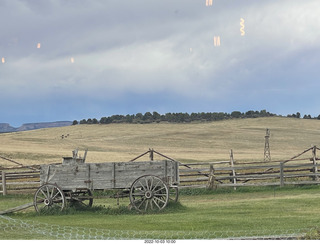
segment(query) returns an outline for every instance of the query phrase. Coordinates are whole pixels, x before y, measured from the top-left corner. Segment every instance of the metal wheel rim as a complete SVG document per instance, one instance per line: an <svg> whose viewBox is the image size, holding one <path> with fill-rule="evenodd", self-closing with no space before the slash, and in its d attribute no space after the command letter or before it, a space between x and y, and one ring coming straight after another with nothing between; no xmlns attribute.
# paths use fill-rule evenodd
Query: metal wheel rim
<svg viewBox="0 0 320 244"><path fill-rule="evenodd" d="M159 177L147 175L148 176L142 176L135 180L132 185L130 189L130 196L129 194L131 204L134 208L140 212L155 211L159 211L165 208L169 200L169 191L167 186Z"/></svg>
<svg viewBox="0 0 320 244"><path fill-rule="evenodd" d="M35 193L34 198L34 205L35 209L37 212L46 211L50 209L58 209L56 210L61 211L64 209L65 205L65 196L63 192L58 186L51 184L47 184L40 186Z"/></svg>
<svg viewBox="0 0 320 244"><path fill-rule="evenodd" d="M177 202L179 197L179 192L178 187L170 187L169 190L169 201Z"/></svg>

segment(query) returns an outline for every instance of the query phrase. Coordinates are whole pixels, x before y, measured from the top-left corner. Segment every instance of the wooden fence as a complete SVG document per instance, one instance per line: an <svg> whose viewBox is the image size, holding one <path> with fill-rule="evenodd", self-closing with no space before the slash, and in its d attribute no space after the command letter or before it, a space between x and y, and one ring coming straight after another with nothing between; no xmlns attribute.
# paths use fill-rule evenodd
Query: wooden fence
<svg viewBox="0 0 320 244"><path fill-rule="evenodd" d="M33 191L39 187L40 183L40 166L38 165L34 165L32 166L22 166L14 167L0 168L1 172L1 176L0 181L1 181L0 186L1 191L0 192L4 195L5 195L9 192L7 191L13 192L11 191L18 192L25 192L29 190L33 190ZM31 169L29 168L32 167Z"/></svg>
<svg viewBox="0 0 320 244"><path fill-rule="evenodd" d="M180 162L179 170L180 188L204 188L206 187L214 189L218 187L234 187L234 189L241 186L281 186L295 184L320 184L320 174L318 170L318 165L317 150L320 150L318 147L314 146L287 160L263 162L249 162L243 163L234 161L232 150L230 156L230 160L226 161L190 163L186 164ZM27 166L20 165L15 167L0 168L1 174L0 192L4 195L9 191L34 191L40 184L39 165ZM130 161L133 161L145 155L149 154L150 160L153 160L155 153L170 160L175 160L151 149L145 153ZM311 156L305 156L307 152L311 152Z"/></svg>
<svg viewBox="0 0 320 244"><path fill-rule="evenodd" d="M187 165L181 164L180 175L180 187L207 187L211 188L224 187L233 187L235 188L241 186L277 186L305 184L320 184L317 159L319 160L316 155L318 147L314 146L287 160L263 162L250 162L244 163L234 162L232 153L229 161L219 162L188 164ZM300 157L310 151L312 152L311 157Z"/></svg>

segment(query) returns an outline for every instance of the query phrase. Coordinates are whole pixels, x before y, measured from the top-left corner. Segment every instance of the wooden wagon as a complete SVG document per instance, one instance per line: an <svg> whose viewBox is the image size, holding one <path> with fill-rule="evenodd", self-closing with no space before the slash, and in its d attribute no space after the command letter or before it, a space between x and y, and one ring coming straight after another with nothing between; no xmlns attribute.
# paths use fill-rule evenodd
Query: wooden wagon
<svg viewBox="0 0 320 244"><path fill-rule="evenodd" d="M177 201L178 197L179 171L178 162L169 160L155 161L131 162L85 163L84 159L72 157L64 158L63 164L58 164L42 165L40 172L40 186L35 193L34 198L34 206L36 211L40 212L47 209L64 209L67 203L74 202L82 204L80 205L92 206L94 197L92 191L103 190L119 190L117 196L130 197L130 205L140 212L145 212L151 210L161 210L165 208L170 199Z"/></svg>

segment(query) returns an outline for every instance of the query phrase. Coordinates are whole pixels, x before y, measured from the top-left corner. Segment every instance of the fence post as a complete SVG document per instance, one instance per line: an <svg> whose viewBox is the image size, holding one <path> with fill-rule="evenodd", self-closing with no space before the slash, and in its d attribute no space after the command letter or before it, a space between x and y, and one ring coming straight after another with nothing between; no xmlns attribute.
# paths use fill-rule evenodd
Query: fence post
<svg viewBox="0 0 320 244"><path fill-rule="evenodd" d="M280 162L280 187L283 187L284 185L284 162Z"/></svg>
<svg viewBox="0 0 320 244"><path fill-rule="evenodd" d="M149 147L149 154L150 152L149 156L151 161L155 160L154 159L154 156L153 151L154 153L153 149L150 149Z"/></svg>
<svg viewBox="0 0 320 244"><path fill-rule="evenodd" d="M313 156L312 161L313 159L313 168L312 172L316 175L313 177L313 180L318 181L319 179L318 174L317 176L318 171L316 159L316 146L314 146L312 152Z"/></svg>
<svg viewBox="0 0 320 244"><path fill-rule="evenodd" d="M214 170L215 172L213 165L214 164L210 164L210 174L209 176L207 188L212 189L216 189L216 185L214 183L215 178L214 175Z"/></svg>
<svg viewBox="0 0 320 244"><path fill-rule="evenodd" d="M234 168L234 160L233 155L233 151L231 148L230 153L230 164L232 168L233 184L235 185L237 184L236 175ZM236 190L236 186L234 186L234 190Z"/></svg>
<svg viewBox="0 0 320 244"><path fill-rule="evenodd" d="M3 188L2 192L4 196L7 195L6 182L6 174L3 170L2 173L2 190Z"/></svg>

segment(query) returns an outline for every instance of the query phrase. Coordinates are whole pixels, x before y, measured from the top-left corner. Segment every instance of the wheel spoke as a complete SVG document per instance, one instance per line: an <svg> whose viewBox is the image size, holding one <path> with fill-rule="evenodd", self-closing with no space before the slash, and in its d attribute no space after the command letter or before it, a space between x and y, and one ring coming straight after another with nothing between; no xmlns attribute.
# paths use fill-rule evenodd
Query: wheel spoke
<svg viewBox="0 0 320 244"><path fill-rule="evenodd" d="M161 202L165 204L167 202L165 201L164 201L161 199L157 197L154 197L154 199L156 199Z"/></svg>
<svg viewBox="0 0 320 244"><path fill-rule="evenodd" d="M49 198L50 194L48 186L46 186L47 194L46 196Z"/></svg>
<svg viewBox="0 0 320 244"><path fill-rule="evenodd" d="M59 190L54 197L51 198L54 199L60 194Z"/></svg>
<svg viewBox="0 0 320 244"><path fill-rule="evenodd" d="M154 178L152 176L151 179L149 190L152 190L153 182L154 182Z"/></svg>
<svg viewBox="0 0 320 244"><path fill-rule="evenodd" d="M149 188L148 179L146 177L145 180L147 190L149 190Z"/></svg>
<svg viewBox="0 0 320 244"><path fill-rule="evenodd" d="M50 196L52 199L55 189L53 186L52 189Z"/></svg>
<svg viewBox="0 0 320 244"><path fill-rule="evenodd" d="M146 200L144 197L143 199L139 206L138 207L139 210L140 208ZM140 198L140 200L141 200L141 199Z"/></svg>
<svg viewBox="0 0 320 244"><path fill-rule="evenodd" d="M159 185L160 181L159 180L152 190L153 192L155 190L158 185Z"/></svg>
<svg viewBox="0 0 320 244"><path fill-rule="evenodd" d="M154 198L153 200L152 198L152 200L158 208L160 211L161 208L157 203Z"/></svg>
<svg viewBox="0 0 320 244"><path fill-rule="evenodd" d="M159 194L154 194L154 196L161 196L159 197L163 196L167 196L167 194L163 193L157 193Z"/></svg>
<svg viewBox="0 0 320 244"><path fill-rule="evenodd" d="M140 184L143 188L145 192L146 190L146 189L144 185L140 182L140 179L139 182Z"/></svg>
<svg viewBox="0 0 320 244"><path fill-rule="evenodd" d="M40 200L40 202L45 200L47 198L45 198L38 196L37 197L38 200L35 202L39 202Z"/></svg>
<svg viewBox="0 0 320 244"><path fill-rule="evenodd" d="M163 187L159 189L153 192L158 192L164 189L166 189L166 187Z"/></svg>
<svg viewBox="0 0 320 244"><path fill-rule="evenodd" d="M40 190L44 197L47 198L48 198L44 191L43 192L42 187Z"/></svg>
<svg viewBox="0 0 320 244"><path fill-rule="evenodd" d="M57 199L52 199L52 203L58 203L62 202L62 198L55 198Z"/></svg>
<svg viewBox="0 0 320 244"><path fill-rule="evenodd" d="M146 200L145 211L147 211L148 207L149 200Z"/></svg>

